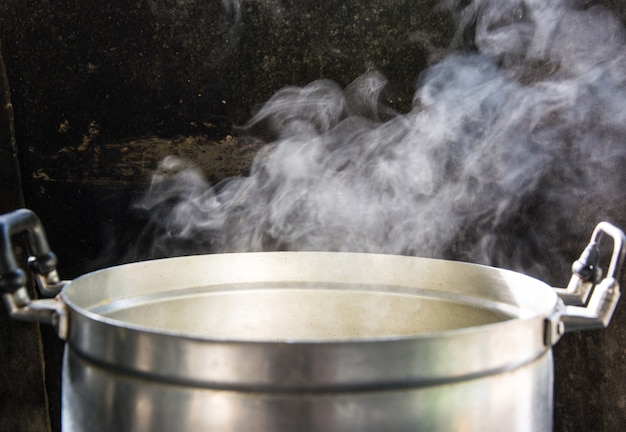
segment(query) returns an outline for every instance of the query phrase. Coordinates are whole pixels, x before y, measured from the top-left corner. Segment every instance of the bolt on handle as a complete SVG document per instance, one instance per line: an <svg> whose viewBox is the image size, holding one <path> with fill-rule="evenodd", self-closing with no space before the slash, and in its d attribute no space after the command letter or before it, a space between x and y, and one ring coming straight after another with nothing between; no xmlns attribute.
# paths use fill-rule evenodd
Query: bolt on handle
<svg viewBox="0 0 626 432"><path fill-rule="evenodd" d="M13 293L26 286L27 276L17 263L12 242L12 236L22 233L26 234L30 257L28 261L30 268L36 276L36 280L40 290L44 294L53 295L57 294L61 287L56 269L57 259L55 254L50 250L44 230L39 219L33 211L26 209L20 209L0 216L0 292Z"/></svg>

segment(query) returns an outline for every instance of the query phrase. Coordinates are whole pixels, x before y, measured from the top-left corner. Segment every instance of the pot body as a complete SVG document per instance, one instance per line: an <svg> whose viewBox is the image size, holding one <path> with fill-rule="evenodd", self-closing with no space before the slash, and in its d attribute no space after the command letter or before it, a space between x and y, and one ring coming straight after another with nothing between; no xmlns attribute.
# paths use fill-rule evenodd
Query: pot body
<svg viewBox="0 0 626 432"><path fill-rule="evenodd" d="M219 431L375 431L386 430L549 431L552 427L552 396L553 374L551 343L547 337L550 321L561 301L548 285L521 274L469 264L389 255L300 252L214 255L138 263L89 274L69 283L61 294L68 307L70 328L63 369L63 431L147 431L152 430Z"/></svg>
<svg viewBox="0 0 626 432"><path fill-rule="evenodd" d="M154 431L158 430L197 431L273 431L375 432L386 431L534 431L552 431L553 372L552 353L549 349L537 359L509 370L478 377L434 385L408 386L397 385L396 388L318 392L312 391L293 392L249 391L200 387L189 384L169 382L96 365L69 348L65 352L63 376L63 430L99 432L112 431Z"/></svg>

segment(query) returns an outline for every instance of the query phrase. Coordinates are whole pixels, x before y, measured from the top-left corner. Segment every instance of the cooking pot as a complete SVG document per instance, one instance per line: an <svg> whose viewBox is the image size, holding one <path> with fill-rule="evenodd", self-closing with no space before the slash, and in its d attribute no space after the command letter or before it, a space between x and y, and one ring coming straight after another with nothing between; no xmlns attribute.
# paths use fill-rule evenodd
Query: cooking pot
<svg viewBox="0 0 626 432"><path fill-rule="evenodd" d="M311 252L239 253L181 257L128 264L93 272L68 282L59 281L50 249L36 214L24 209L0 216L1 237L0 283L6 305L14 318L53 324L64 341L62 416L63 431L207 431L388 431L392 430L483 431L548 431L552 429L553 370L552 347L567 331L601 328L608 324L619 297L618 274L623 262L624 233L605 221L595 228L590 243L574 265L572 278L566 289L552 288L541 281L515 272L472 264L442 260L378 254ZM26 277L16 262L10 237L26 231L31 257L28 262L43 293L58 293L54 299L30 300L25 287ZM604 233L613 239L613 251L605 278L601 278L597 245Z"/></svg>

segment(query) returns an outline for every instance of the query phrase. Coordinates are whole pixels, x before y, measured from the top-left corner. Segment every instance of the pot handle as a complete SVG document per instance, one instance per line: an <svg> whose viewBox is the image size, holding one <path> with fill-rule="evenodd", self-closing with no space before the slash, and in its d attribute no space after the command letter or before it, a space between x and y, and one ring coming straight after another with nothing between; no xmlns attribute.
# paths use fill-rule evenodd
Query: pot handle
<svg viewBox="0 0 626 432"><path fill-rule="evenodd" d="M26 288L27 276L17 263L12 242L12 236L24 233L29 254L28 263L40 292L47 296L55 296L60 292L65 283L60 281L56 269L57 259L55 254L51 252L42 226L39 219L34 212L27 209L20 209L0 216L0 291L12 318L25 321L40 322L51 324L56 327L60 338L65 339L67 332L67 316L65 304L57 297L53 299L32 300Z"/></svg>
<svg viewBox="0 0 626 432"><path fill-rule="evenodd" d="M596 227L593 232L589 243L580 256L572 265L573 274L566 289L554 288L565 305L560 316L556 333L560 335L564 332L606 328L610 321L620 296L619 281L619 275L624 261L626 236L620 229L607 222L601 222ZM606 277L602 278L602 271L599 265L599 257L598 243L604 233L613 239L613 249Z"/></svg>

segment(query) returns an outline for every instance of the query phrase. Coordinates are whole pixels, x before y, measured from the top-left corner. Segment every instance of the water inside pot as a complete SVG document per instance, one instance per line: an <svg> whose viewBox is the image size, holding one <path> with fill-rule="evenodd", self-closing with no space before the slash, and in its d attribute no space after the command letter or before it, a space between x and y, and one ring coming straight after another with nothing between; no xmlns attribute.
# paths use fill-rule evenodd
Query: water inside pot
<svg viewBox="0 0 626 432"><path fill-rule="evenodd" d="M407 337L490 324L514 318L516 314L512 307L470 298L447 298L444 293L421 290L408 291L388 289L345 289L329 286L311 288L302 284L278 284L262 283L167 292L117 300L91 310L106 317L149 330L177 332L186 335L211 339L257 341L296 341L373 339Z"/></svg>

